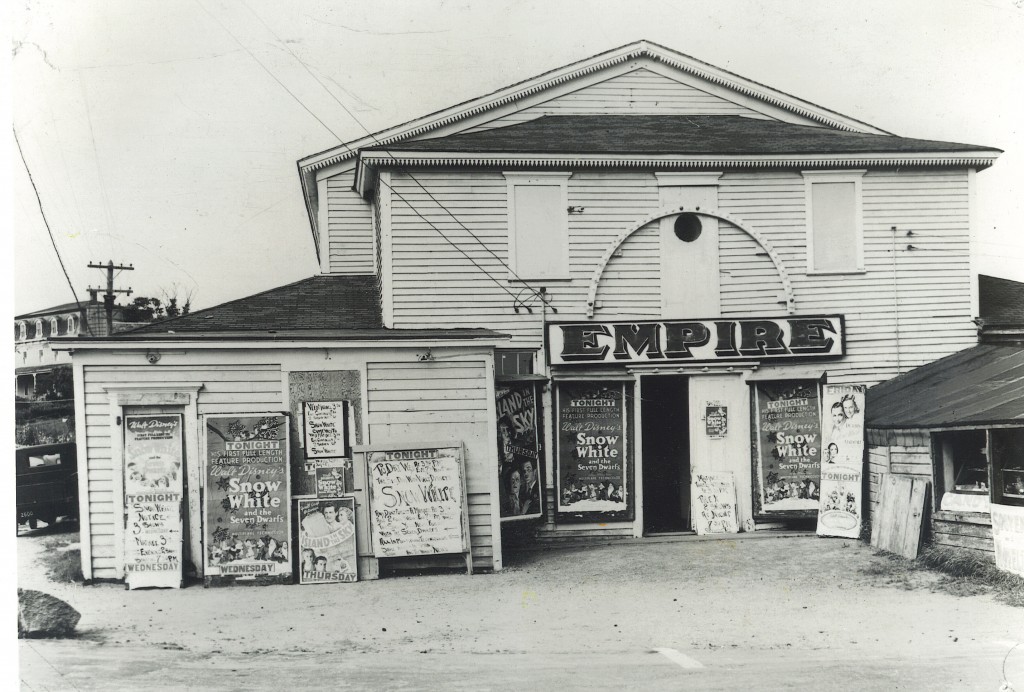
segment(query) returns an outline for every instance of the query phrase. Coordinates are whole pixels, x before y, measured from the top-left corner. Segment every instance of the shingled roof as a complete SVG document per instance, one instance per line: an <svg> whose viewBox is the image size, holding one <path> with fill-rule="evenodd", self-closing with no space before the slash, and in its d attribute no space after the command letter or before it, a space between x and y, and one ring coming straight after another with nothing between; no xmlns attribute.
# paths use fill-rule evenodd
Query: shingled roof
<svg viewBox="0 0 1024 692"><path fill-rule="evenodd" d="M354 341L441 340L450 341L507 339L507 335L481 328L403 329L386 328L383 323L379 290L375 276L330 276L320 275L175 318L148 324L139 328L105 337L85 338L59 338L57 342L84 344L117 341L265 341Z"/></svg>
<svg viewBox="0 0 1024 692"><path fill-rule="evenodd" d="M1020 395L1024 387L1024 348L1018 345L982 344L919 367L869 389L866 402L866 424L868 428L911 429L980 425L1024 422L1024 400Z"/></svg>
<svg viewBox="0 0 1024 692"><path fill-rule="evenodd" d="M985 275L979 275L979 300L980 316L986 324L1024 326L1024 283Z"/></svg>
<svg viewBox="0 0 1024 692"><path fill-rule="evenodd" d="M996 148L973 145L849 131L731 115L568 115L564 116L545 116L519 124L475 132L367 148L363 151L453 152L458 153L564 153L587 154L693 155L865 154L956 152L999 152Z"/></svg>
<svg viewBox="0 0 1024 692"><path fill-rule="evenodd" d="M191 313L181 317L150 324L118 336L164 333L231 332L282 330L382 329L383 325L379 290L374 276L322 276L317 276Z"/></svg>

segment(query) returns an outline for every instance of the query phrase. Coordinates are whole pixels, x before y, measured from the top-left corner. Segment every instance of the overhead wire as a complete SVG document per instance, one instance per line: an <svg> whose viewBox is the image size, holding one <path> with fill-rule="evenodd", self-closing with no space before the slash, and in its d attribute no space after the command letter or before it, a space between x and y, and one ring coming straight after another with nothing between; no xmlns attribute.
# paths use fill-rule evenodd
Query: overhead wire
<svg viewBox="0 0 1024 692"><path fill-rule="evenodd" d="M57 245L46 215L39 192L21 146L16 128L12 127L12 130L18 151L23 164L36 197L40 213L58 261L66 279L73 298L80 314L84 311L78 299L73 284L69 276ZM94 336L88 320L83 320L85 324L90 336Z"/></svg>
<svg viewBox="0 0 1024 692"><path fill-rule="evenodd" d="M511 267L471 230L450 210L432 194L408 168L398 164L397 160L389 150L385 152L394 161L397 169L405 174L443 211L467 234L513 276L521 284L543 303L547 304L546 292L536 289L518 275ZM380 141L376 137L355 115L323 82L310 68L247 3L243 3L247 10L261 23L277 42L318 84L373 141L379 145ZM431 222L392 185L378 178L379 182L384 185L445 240L458 250L497 285L513 298L514 305L522 304L525 309L532 312L507 286L482 267ZM346 151L354 155L355 153L342 138L334 133L319 117L313 116L337 138ZM270 71L248 49L242 46L265 70ZM308 112L312 113L305 104L301 104ZM298 100L292 92L286 88L286 91ZM232 35L236 42L242 45L238 39Z"/></svg>
<svg viewBox="0 0 1024 692"><path fill-rule="evenodd" d="M102 202L109 229L109 246L111 255L114 255L114 241L119 239L113 233L115 224L108 194L104 183L101 169L99 163L99 154L89 104L89 100L84 78L80 75L79 84L82 92L83 102L86 113L86 119L96 164L96 175L100 190L100 198Z"/></svg>
<svg viewBox="0 0 1024 692"><path fill-rule="evenodd" d="M201 9L224 29L240 47L306 111L341 143L349 152L354 153L347 145L344 139L339 135L318 116L269 70L267 66L250 50L218 19L203 6L201 0L195 0ZM403 197L401 193L388 184L381 181L387 188L395 193L418 216L450 245L464 256L479 270L507 294L515 300L515 296L508 287L503 284L481 265L459 245L453 241L438 228Z"/></svg>

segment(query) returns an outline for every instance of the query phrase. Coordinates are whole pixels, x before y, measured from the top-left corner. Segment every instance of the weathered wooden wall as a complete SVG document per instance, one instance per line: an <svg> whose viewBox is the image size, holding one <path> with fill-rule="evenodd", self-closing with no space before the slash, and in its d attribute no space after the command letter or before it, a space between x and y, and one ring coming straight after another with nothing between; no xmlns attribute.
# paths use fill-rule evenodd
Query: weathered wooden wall
<svg viewBox="0 0 1024 692"><path fill-rule="evenodd" d="M940 511L933 514L931 540L936 545L969 549L989 553L994 553L994 546L991 517L989 514L968 512L950 512Z"/></svg>
<svg viewBox="0 0 1024 692"><path fill-rule="evenodd" d="M873 430L868 432L868 469L870 480L870 501L873 509L877 506L880 481L888 474L929 480L934 494L933 466L929 433L925 431L887 431ZM934 510L942 499L933 497L929 503L931 520L926 532L926 538L935 545L969 549L990 553L994 551L990 514L978 512L955 512Z"/></svg>
<svg viewBox="0 0 1024 692"><path fill-rule="evenodd" d="M123 433L110 416L110 404L105 387L121 385L164 387L201 387L197 400L199 414L264 412L282 409L281 369L279 365L197 364L160 367L117 365L85 366L84 371L86 460L80 462L80 473L85 473L88 486L88 505L81 508L82 513L87 512L93 574L94 579L120 578L121 572L116 562L119 549L115 542L119 531L116 527L123 514L123 498L115 496L115 474L123 474L122 460L112 458L112 436Z"/></svg>
<svg viewBox="0 0 1024 692"><path fill-rule="evenodd" d="M899 173L867 172L863 183L865 272L823 276L807 272L804 182L799 173L724 173L719 182L719 209L764 238L779 255L791 279L798 313L845 313L847 320L847 357L829 365L830 381L872 383L972 345L976 329L971 321L970 276L966 261L968 242L966 172ZM541 345L541 310L513 312L514 299L501 287L529 299L521 283L509 281L506 182L498 171L423 172L416 173L417 184L399 172L390 177L397 196L391 198L390 258L394 327L486 327L513 334L513 347L536 348ZM569 216L570 280L544 282L560 320L585 318L587 292L602 255L623 231L659 208L654 173L579 171L569 181L569 203L584 210ZM774 265L751 235L723 221L719 241L722 316L785 315L782 280ZM660 317L659 240L654 222L633 234L610 261L598 285L596 319ZM476 266L439 234L443 233L473 257ZM438 207L418 185L422 184L459 222ZM437 230L426 224L416 211L428 218ZM484 269L503 285L487 278Z"/></svg>
<svg viewBox="0 0 1024 692"><path fill-rule="evenodd" d="M487 348L435 348L437 361L418 362L416 349L310 349L187 351L166 352L158 365L146 365L144 354L81 354L84 424L80 441L80 472L83 476L83 549L94 579L120 579L118 539L124 499L118 496L123 472L115 437L122 434L114 419L108 387L129 387L138 391L178 389L198 391L195 410L199 423L205 414L254 413L296 410L303 395L289 393L289 383L300 385L301 391L353 399L357 429L353 439L379 444L433 440L460 440L465 442L470 531L477 569L501 569L500 542L496 511L497 455L494 407L493 365ZM187 466L199 472L204 452L195 440L186 440Z"/></svg>
<svg viewBox="0 0 1024 692"><path fill-rule="evenodd" d="M321 243L322 252L326 253L326 273L337 274L373 274L375 270L375 239L371 205L352 190L352 167L327 180L327 199L320 202L327 205L327 228L322 233L325 237Z"/></svg>
<svg viewBox="0 0 1024 692"><path fill-rule="evenodd" d="M467 495L471 543L475 569L500 569L500 532L496 531L497 519L493 512L492 493L497 489L497 434L495 429L493 375L486 361L472 357L430 362L368 362L367 367L367 418L370 444L383 443L460 440L464 443Z"/></svg>

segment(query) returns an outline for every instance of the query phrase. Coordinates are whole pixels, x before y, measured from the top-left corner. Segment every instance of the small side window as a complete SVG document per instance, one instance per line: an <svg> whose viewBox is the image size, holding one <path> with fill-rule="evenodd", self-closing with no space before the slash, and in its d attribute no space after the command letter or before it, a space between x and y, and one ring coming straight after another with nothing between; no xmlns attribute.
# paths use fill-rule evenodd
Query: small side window
<svg viewBox="0 0 1024 692"><path fill-rule="evenodd" d="M495 370L497 376L502 376L534 374L534 356L535 352L531 350L504 350L500 349L495 351Z"/></svg>
<svg viewBox="0 0 1024 692"><path fill-rule="evenodd" d="M1024 506L1024 429L996 429L991 431L993 451L993 470L994 502L1000 504Z"/></svg>
<svg viewBox="0 0 1024 692"><path fill-rule="evenodd" d="M986 434L982 430L939 433L936 437L938 457L944 491L965 494L989 495L989 486L986 450Z"/></svg>
<svg viewBox="0 0 1024 692"><path fill-rule="evenodd" d="M803 175L805 182L807 229L807 261L808 273L847 273L864 271L861 184L864 171L837 172L829 171L805 171Z"/></svg>
<svg viewBox="0 0 1024 692"><path fill-rule="evenodd" d="M526 280L549 279L569 279L568 203L567 184L570 173L507 173L503 173L508 183L508 221L510 278Z"/></svg>

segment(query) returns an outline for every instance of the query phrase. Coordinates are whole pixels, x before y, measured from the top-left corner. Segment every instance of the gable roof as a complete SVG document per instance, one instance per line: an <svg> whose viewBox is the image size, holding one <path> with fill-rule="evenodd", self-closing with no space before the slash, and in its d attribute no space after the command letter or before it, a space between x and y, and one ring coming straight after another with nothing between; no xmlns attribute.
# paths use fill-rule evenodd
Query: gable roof
<svg viewBox="0 0 1024 692"><path fill-rule="evenodd" d="M84 311L89 304L87 299L78 303L72 302L15 316L16 321L23 320L27 320L69 313L73 313L77 314ZM104 307L100 304L100 308Z"/></svg>
<svg viewBox="0 0 1024 692"><path fill-rule="evenodd" d="M297 163L301 172L319 169L355 156L359 149L371 145L386 145L399 140L408 139L497 108L560 84L578 79L630 60L645 59L664 64L717 85L724 87L832 128L881 134L890 134L879 128L736 74L650 41L639 40L533 77L484 95L303 158Z"/></svg>
<svg viewBox="0 0 1024 692"><path fill-rule="evenodd" d="M887 135L884 130L660 45L646 40L639 40L547 72L487 94L377 132L300 159L297 164L302 189L318 258L320 253L317 212L318 194L316 182L317 171L355 158L363 147L385 145L447 128L453 131L469 126L466 120L497 117L503 108L515 109L515 102L571 81L583 79L614 66L634 60L645 60L661 64L771 106L831 128Z"/></svg>
<svg viewBox="0 0 1024 692"><path fill-rule="evenodd" d="M1024 326L1024 283L1001 278L984 275L979 275L979 304L980 316L986 325L1013 325Z"/></svg>
<svg viewBox="0 0 1024 692"><path fill-rule="evenodd" d="M869 389L866 400L866 426L877 429L909 429L981 426L991 424L1024 423L1024 399L1020 395L1024 385L1024 346L1005 344L982 344L919 367Z"/></svg>
<svg viewBox="0 0 1024 692"><path fill-rule="evenodd" d="M566 115L562 116L545 116L515 125L463 134L404 142L395 145L367 147L364 151L417 152L448 152L628 154L741 154L762 155L785 154L949 152L993 152L990 147L840 130L732 115Z"/></svg>
<svg viewBox="0 0 1024 692"><path fill-rule="evenodd" d="M319 275L175 318L153 323L116 335L120 337L161 333L234 332L280 330L326 329L383 329L379 290L374 276L347 276Z"/></svg>
<svg viewBox="0 0 1024 692"><path fill-rule="evenodd" d="M367 275L319 275L175 318L149 323L139 328L102 337L60 338L57 342L81 344L134 341L196 341L281 340L294 341L442 340L493 339L507 336L487 329L388 329L383 324L379 289L376 277Z"/></svg>

